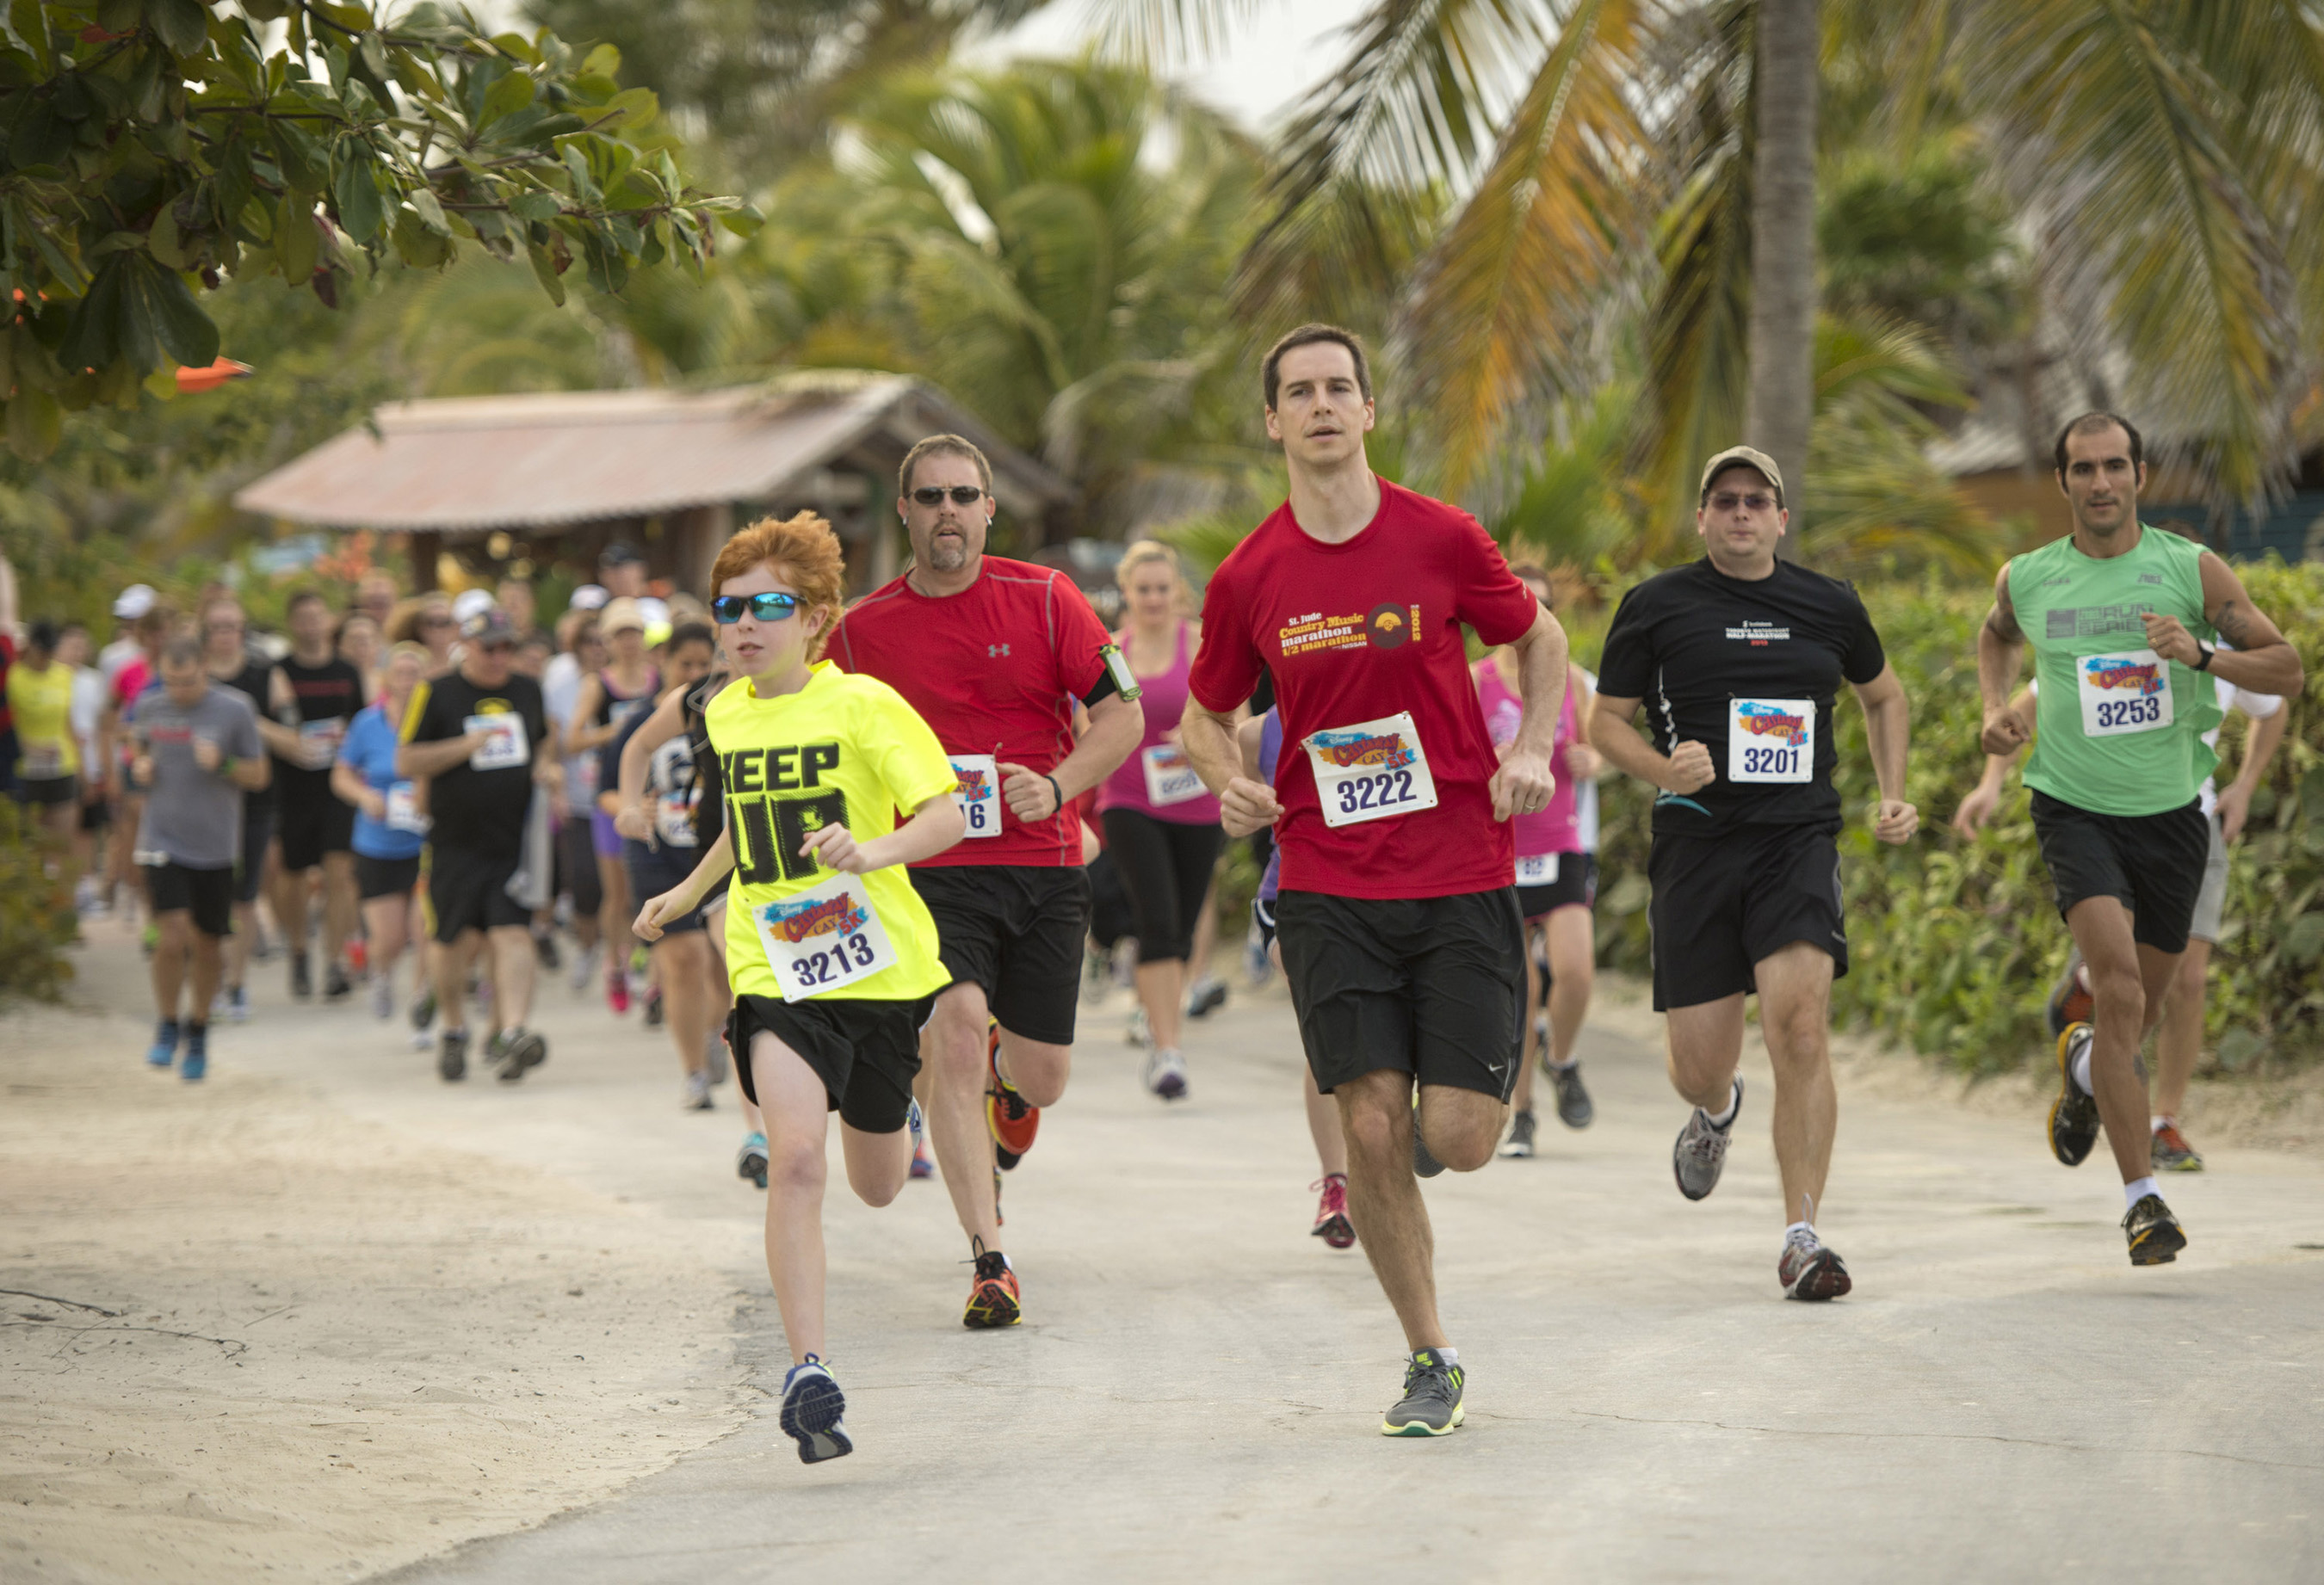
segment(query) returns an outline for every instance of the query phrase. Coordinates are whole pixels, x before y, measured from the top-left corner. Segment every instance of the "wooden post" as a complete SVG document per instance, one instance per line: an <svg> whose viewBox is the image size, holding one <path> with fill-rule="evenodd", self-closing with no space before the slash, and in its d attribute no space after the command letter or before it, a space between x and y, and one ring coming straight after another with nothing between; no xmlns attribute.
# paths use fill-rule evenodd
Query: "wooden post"
<svg viewBox="0 0 2324 1585"><path fill-rule="evenodd" d="M410 533L407 541L412 569L412 588L415 594L434 592L438 588L438 565L443 548L443 538L440 532L427 530Z"/></svg>

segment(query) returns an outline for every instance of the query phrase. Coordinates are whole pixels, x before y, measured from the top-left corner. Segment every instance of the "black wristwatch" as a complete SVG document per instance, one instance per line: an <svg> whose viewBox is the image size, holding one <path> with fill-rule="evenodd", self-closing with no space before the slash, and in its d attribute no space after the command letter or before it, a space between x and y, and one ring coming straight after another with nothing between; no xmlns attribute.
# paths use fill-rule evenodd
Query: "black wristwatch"
<svg viewBox="0 0 2324 1585"><path fill-rule="evenodd" d="M2208 671L2217 653L2216 648L2203 644L2198 640L2200 657L2192 668L2198 671Z"/></svg>

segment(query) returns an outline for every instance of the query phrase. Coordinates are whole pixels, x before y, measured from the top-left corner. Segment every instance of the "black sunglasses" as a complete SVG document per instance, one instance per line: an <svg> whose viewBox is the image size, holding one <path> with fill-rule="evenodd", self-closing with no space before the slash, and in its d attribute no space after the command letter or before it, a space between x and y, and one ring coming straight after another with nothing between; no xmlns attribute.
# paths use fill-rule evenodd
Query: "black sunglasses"
<svg viewBox="0 0 2324 1585"><path fill-rule="evenodd" d="M948 494L954 502L960 505L971 505L983 498L986 493L982 487L961 485L948 488L935 486L918 487L911 492L911 499L923 505L933 506L940 504Z"/></svg>
<svg viewBox="0 0 2324 1585"><path fill-rule="evenodd" d="M785 593L768 592L748 595L719 595L711 599L710 609L715 621L721 625L737 623L747 611L760 621L770 622L787 619L801 603L798 595Z"/></svg>

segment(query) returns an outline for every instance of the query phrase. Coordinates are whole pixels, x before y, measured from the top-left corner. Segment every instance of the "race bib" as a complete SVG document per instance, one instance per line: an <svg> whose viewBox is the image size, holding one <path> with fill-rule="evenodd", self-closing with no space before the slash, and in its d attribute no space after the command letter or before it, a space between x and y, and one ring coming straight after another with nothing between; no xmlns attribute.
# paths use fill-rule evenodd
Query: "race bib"
<svg viewBox="0 0 2324 1585"><path fill-rule="evenodd" d="M2168 664L2151 648L2083 658L2077 662L2077 678L2083 728L2087 736L2104 737L2162 730L2173 724L2174 714Z"/></svg>
<svg viewBox="0 0 2324 1585"><path fill-rule="evenodd" d="M18 774L22 779L40 780L59 779L65 775L61 747L55 744L40 744L23 748L19 758Z"/></svg>
<svg viewBox="0 0 2324 1585"><path fill-rule="evenodd" d="M391 785L385 795L385 823L391 829L417 834L426 834L433 822L418 809L413 782L398 780Z"/></svg>
<svg viewBox="0 0 2324 1585"><path fill-rule="evenodd" d="M1554 883L1559 874L1559 855L1554 853L1518 856L1515 865L1515 884L1519 887L1540 887Z"/></svg>
<svg viewBox="0 0 2324 1585"><path fill-rule="evenodd" d="M344 717L324 720L302 722L298 728L301 761L307 769L317 770L328 769L336 759L347 723Z"/></svg>
<svg viewBox="0 0 2324 1585"><path fill-rule="evenodd" d="M684 792L664 794L655 798L654 826L657 836L664 846L691 848L697 845L693 816L699 798L699 788L690 788Z"/></svg>
<svg viewBox="0 0 2324 1585"><path fill-rule="evenodd" d="M472 753L469 762L471 769L481 771L522 767L530 762L530 744L521 716L513 712L466 717L464 723L464 733L484 732L489 734L486 742Z"/></svg>
<svg viewBox="0 0 2324 1585"><path fill-rule="evenodd" d="M955 792L966 817L966 838L994 838L1001 834L1000 784L996 757L988 755L949 755L949 760L957 779Z"/></svg>
<svg viewBox="0 0 2324 1585"><path fill-rule="evenodd" d="M767 961L788 1003L821 996L883 971L897 962L893 948L870 901L863 877L843 874L813 889L754 907L752 914Z"/></svg>
<svg viewBox="0 0 2324 1585"><path fill-rule="evenodd" d="M1336 827L1397 816L1435 806L1438 799L1411 714L1400 713L1393 716L1314 733L1303 743L1311 761L1326 825Z"/></svg>
<svg viewBox="0 0 2324 1585"><path fill-rule="evenodd" d="M1184 803L1204 795L1207 790L1181 748L1177 744L1159 743L1142 749L1140 758L1148 804L1157 808Z"/></svg>
<svg viewBox="0 0 2324 1585"><path fill-rule="evenodd" d="M1813 700L1737 698L1730 701L1728 780L1741 784L1803 783L1811 780L1814 756L1815 707Z"/></svg>

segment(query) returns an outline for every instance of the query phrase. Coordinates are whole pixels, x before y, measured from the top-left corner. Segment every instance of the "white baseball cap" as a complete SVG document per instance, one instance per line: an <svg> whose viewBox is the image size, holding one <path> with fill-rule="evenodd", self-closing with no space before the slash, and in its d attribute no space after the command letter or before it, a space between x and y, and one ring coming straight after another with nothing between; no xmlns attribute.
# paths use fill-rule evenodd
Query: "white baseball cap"
<svg viewBox="0 0 2324 1585"><path fill-rule="evenodd" d="M594 611L602 609L610 598L609 592L601 585L595 584L585 584L575 588L568 600L568 610Z"/></svg>
<svg viewBox="0 0 2324 1585"><path fill-rule="evenodd" d="M493 595L488 591L482 589L472 589L462 592L453 601L453 613L456 622L465 625L471 619L493 608L495 603Z"/></svg>
<svg viewBox="0 0 2324 1585"><path fill-rule="evenodd" d="M156 592L148 585L140 583L130 585L118 595L112 607L113 615L118 619L134 622L154 608L157 599Z"/></svg>

